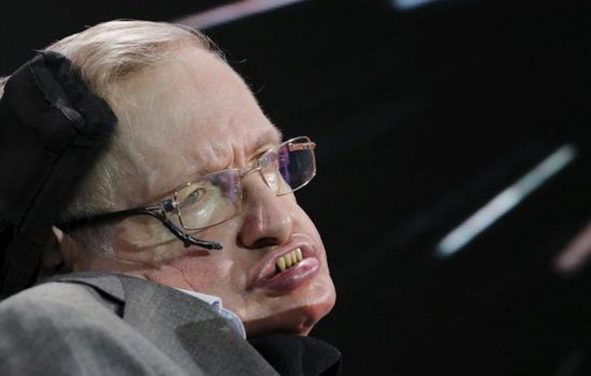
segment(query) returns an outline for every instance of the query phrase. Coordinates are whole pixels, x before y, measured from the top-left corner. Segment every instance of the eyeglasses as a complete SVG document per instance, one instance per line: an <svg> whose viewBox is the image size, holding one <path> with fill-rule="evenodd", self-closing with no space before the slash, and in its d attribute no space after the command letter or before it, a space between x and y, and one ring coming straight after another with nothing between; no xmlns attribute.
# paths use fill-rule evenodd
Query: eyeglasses
<svg viewBox="0 0 591 376"><path fill-rule="evenodd" d="M173 234L184 243L185 247L195 245L208 249L224 249L220 243L196 238L186 232L196 232L226 222L242 211L242 181L251 174L258 173L269 188L277 196L292 193L308 184L316 174L316 167L314 151L316 144L304 135L284 142L263 153L257 160L253 167L243 172L235 168L211 173L177 187L171 197L164 199L155 206L141 207L77 218L56 226L67 232L80 227L96 223L116 220L135 215L148 215L157 219Z"/></svg>

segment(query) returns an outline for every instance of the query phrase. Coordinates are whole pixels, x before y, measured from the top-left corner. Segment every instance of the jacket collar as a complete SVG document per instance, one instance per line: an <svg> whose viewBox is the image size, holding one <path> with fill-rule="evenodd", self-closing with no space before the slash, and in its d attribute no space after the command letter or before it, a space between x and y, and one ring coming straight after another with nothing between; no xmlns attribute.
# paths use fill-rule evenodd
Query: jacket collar
<svg viewBox="0 0 591 376"><path fill-rule="evenodd" d="M122 319L182 366L191 371L197 366L207 374L212 373L219 373L222 368L226 374L257 375L278 375L275 371L253 347L239 336L226 320L215 312L207 303L174 289L135 277L119 274L96 273L86 272L55 276L48 281L55 282L77 283L89 286L98 291L105 299L113 301L117 313Z"/></svg>

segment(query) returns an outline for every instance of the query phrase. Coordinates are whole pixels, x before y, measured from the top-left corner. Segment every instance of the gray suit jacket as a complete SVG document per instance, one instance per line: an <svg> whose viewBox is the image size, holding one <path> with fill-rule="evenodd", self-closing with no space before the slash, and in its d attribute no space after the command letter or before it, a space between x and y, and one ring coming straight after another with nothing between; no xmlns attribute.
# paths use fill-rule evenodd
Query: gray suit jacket
<svg viewBox="0 0 591 376"><path fill-rule="evenodd" d="M246 340L242 339L229 324L206 304L182 292L137 278L113 274L83 273L62 276L19 293L0 303L0 374L4 376L15 375L232 375L277 375L277 373Z"/></svg>

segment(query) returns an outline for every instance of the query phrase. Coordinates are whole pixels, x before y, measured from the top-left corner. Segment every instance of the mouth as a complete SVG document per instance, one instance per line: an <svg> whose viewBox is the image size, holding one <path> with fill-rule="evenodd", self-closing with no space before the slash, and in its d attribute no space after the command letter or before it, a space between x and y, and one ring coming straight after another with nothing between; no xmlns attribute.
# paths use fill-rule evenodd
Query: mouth
<svg viewBox="0 0 591 376"><path fill-rule="evenodd" d="M316 256L316 252L314 248L308 245L299 245L278 255L274 255L264 261L264 265L258 269L259 271L251 286L253 289L261 289L274 296L285 294L298 288L304 285L318 273L320 268L320 261Z"/></svg>
<svg viewBox="0 0 591 376"><path fill-rule="evenodd" d="M301 248L296 248L295 250L291 251L284 255L278 257L276 263L275 274L280 273L296 265L300 262L303 261L304 257Z"/></svg>

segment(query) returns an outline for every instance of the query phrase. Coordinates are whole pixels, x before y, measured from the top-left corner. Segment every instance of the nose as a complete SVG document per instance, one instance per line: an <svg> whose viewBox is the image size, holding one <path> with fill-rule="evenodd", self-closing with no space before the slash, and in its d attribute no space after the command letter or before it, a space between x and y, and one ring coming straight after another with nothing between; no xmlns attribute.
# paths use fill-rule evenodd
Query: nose
<svg viewBox="0 0 591 376"><path fill-rule="evenodd" d="M282 244L286 242L290 237L293 229L293 215L292 210L295 203L293 195L288 195L277 197L269 188L258 173L255 173L245 179L243 187L243 219L242 226L238 235L239 241L244 247L252 249Z"/></svg>

